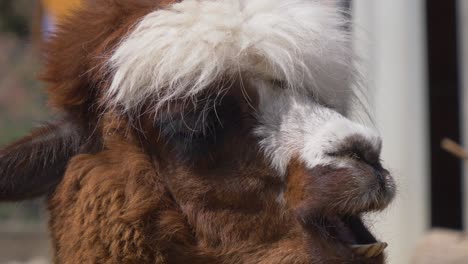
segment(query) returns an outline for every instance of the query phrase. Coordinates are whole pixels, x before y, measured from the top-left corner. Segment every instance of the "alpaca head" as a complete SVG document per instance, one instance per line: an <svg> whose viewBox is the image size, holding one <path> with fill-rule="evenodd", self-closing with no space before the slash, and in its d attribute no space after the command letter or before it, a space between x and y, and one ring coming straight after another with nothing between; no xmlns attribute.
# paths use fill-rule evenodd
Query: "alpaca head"
<svg viewBox="0 0 468 264"><path fill-rule="evenodd" d="M396 192L393 180L380 161L381 139L375 131L350 120L347 115L355 98L358 80L346 19L332 1L302 0L214 0L151 1L100 0L90 4L71 19L51 42L48 66L44 78L51 84L49 90L52 103L68 115L65 120L7 148L0 153L1 185L4 190L0 198L10 200L25 198L53 190L60 179L69 158L77 154L98 152L110 142L115 134L132 135L152 162L172 196L195 230L196 238L209 245L215 239L227 244L243 240L260 241L270 233L275 235L275 230L248 236L238 235L260 224L250 217L247 224L241 223L226 236L222 221L216 218L216 212L223 210L235 215L254 211L273 222L282 214L290 215L299 226L312 259L323 260L328 256L368 263L381 263L385 244L377 241L362 223L361 216L366 212L382 210L389 204ZM208 210L211 216L200 228L200 215ZM25 154L30 148L44 150L40 153Z"/></svg>

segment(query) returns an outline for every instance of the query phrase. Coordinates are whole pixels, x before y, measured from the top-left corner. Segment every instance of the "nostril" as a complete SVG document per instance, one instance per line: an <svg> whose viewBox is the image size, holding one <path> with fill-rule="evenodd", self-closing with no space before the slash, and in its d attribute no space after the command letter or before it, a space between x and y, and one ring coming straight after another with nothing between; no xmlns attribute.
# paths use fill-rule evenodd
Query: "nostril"
<svg viewBox="0 0 468 264"><path fill-rule="evenodd" d="M380 141L372 141L367 139L362 136L358 135L353 135L346 138L341 142L338 145L334 150L329 152L328 155L338 157L344 157L352 159L357 161L361 161L367 163L376 169L381 168L380 161Z"/></svg>
<svg viewBox="0 0 468 264"><path fill-rule="evenodd" d="M379 184L382 190L385 191L387 190L386 184L388 176L389 176L389 172L386 170L379 164L377 167L374 167L374 173L376 176Z"/></svg>

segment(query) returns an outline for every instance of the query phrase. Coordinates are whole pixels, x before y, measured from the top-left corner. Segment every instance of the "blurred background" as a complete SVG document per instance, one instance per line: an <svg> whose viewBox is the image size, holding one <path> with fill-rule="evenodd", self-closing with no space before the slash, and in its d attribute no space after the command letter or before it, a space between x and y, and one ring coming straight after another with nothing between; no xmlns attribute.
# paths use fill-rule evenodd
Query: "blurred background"
<svg viewBox="0 0 468 264"><path fill-rule="evenodd" d="M369 107L374 114L374 124L381 133L384 141L383 159L395 176L399 184L399 195L389 210L377 216L369 216L369 221L378 235L390 244L388 251L390 264L423 263L415 260L422 239L432 228L443 228L461 231L468 226L468 171L462 160L443 150L440 143L443 138L449 138L461 144L468 143L468 1L462 0L360 0L346 1L342 3L356 22L353 29L356 36L355 46L362 58L362 70L368 79L369 91ZM54 25L80 4L80 0L0 0L0 146L24 135L29 130L52 114L46 107L43 84L36 80L41 68L41 45L54 29ZM30 263L41 264L50 263L50 250L47 232L47 217L42 200L0 205L0 263ZM452 263L468 263L467 259Z"/></svg>
<svg viewBox="0 0 468 264"><path fill-rule="evenodd" d="M41 47L43 42L54 29L55 21L60 17L64 16L76 6L80 1L64 0L0 0L0 146L24 135L33 127L39 125L46 120L51 114L46 106L46 99L44 91L44 84L37 80L41 69ZM41 264L50 263L51 252L47 232L47 220L45 204L41 199L22 203L6 204L0 204L0 264L6 263L11 264L22 263Z"/></svg>
<svg viewBox="0 0 468 264"><path fill-rule="evenodd" d="M0 145L2 145L24 134L36 123L46 118L48 113L45 107L45 97L42 91L43 85L36 80L36 75L40 69L39 46L40 38L39 34L40 28L38 24L40 17L38 8L39 4L29 0L16 0L12 1L2 0L0 4ZM9 263L14 260L23 261L42 255L47 256L48 244L44 219L43 201L31 201L20 204L0 204L0 263Z"/></svg>

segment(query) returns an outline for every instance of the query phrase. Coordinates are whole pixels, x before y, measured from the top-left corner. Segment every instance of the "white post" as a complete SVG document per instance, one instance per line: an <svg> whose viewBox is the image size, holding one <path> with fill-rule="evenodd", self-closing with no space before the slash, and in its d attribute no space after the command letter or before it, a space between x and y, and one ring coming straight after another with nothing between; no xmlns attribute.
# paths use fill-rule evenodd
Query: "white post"
<svg viewBox="0 0 468 264"><path fill-rule="evenodd" d="M461 101L462 112L461 117L462 139L462 143L464 147L468 146L468 1L464 0L458 0L458 14L459 18L458 22L459 28L459 37L460 35L459 43L460 51L462 55L460 62L462 87L461 92L462 93L461 97L462 103ZM468 230L468 162L465 162L463 168L464 196L464 201L463 205L464 211L464 226L465 230Z"/></svg>
<svg viewBox="0 0 468 264"><path fill-rule="evenodd" d="M408 264L414 252L414 246L429 226L429 153L428 114L426 72L425 9L424 0L354 0L353 6L354 10L355 28L358 32L356 46L367 62L363 67L369 78L369 85L372 90L371 104L375 109L376 124L383 138L383 162L392 172L398 183L399 189L396 200L390 208L375 220L374 230L382 240L389 242L388 255L388 264Z"/></svg>

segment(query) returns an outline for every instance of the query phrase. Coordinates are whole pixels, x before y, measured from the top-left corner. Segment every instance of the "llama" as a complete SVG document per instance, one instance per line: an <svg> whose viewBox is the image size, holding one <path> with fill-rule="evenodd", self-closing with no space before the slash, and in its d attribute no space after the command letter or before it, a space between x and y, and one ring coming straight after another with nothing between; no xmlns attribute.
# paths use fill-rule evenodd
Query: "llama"
<svg viewBox="0 0 468 264"><path fill-rule="evenodd" d="M346 17L330 0L96 0L88 2L62 25L47 47L47 62L42 78L47 83L50 102L63 116L0 151L0 201L15 201L46 195L50 214L50 227L56 263L326 263L384 263L386 243L378 241L368 230L362 220L363 213L385 209L394 197L395 185L388 171L383 168L380 161L381 139L374 130L352 121L347 116L358 92L359 76L355 68Z"/></svg>

